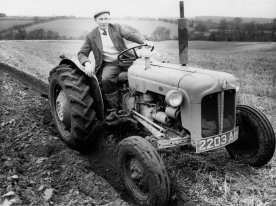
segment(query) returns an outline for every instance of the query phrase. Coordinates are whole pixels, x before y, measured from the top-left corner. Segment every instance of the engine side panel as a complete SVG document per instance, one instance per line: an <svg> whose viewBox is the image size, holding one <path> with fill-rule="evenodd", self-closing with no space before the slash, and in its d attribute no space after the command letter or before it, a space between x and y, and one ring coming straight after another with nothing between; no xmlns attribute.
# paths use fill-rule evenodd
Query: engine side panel
<svg viewBox="0 0 276 206"><path fill-rule="evenodd" d="M128 73L128 79L130 88L136 91L143 92L141 93L146 93L147 91L151 91L159 94L166 95L167 92L173 89L177 89L178 87L179 82L183 76L184 76L183 71L178 70L174 70L162 67L155 66L151 65L149 69L145 69L145 65L143 60L138 60L129 68Z"/></svg>
<svg viewBox="0 0 276 206"><path fill-rule="evenodd" d="M211 93L218 92L222 90L222 82L226 81L228 86L224 89L236 89L239 85L237 79L232 75L228 73L210 70L177 65L172 64L158 63L151 63L150 68L145 70L145 62L139 58L129 69L128 74L129 82L129 86L133 89L140 92L145 93L146 91L150 91L165 95L170 89L182 89L188 96L192 103L201 103L202 98L207 95Z"/></svg>

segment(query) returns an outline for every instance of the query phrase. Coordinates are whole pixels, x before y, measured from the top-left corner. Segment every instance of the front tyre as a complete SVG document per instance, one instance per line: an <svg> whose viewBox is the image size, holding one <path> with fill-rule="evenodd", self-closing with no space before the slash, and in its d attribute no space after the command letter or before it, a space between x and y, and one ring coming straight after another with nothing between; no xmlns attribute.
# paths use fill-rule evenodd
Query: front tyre
<svg viewBox="0 0 276 206"><path fill-rule="evenodd" d="M138 204L142 205L159 206L166 206L169 200L170 190L170 185L166 169L162 160L154 147L147 141L143 138L138 136L131 136L121 141L118 148L118 157L117 157L120 170L123 176L124 181L127 188Z"/></svg>
<svg viewBox="0 0 276 206"><path fill-rule="evenodd" d="M242 105L238 105L236 109L237 113L236 120L236 125L239 126L239 136L238 140L231 144L226 147L227 151L233 159L241 160L246 163L252 166L260 167L268 163L273 156L275 149L275 135L272 127L270 123L263 113L255 108L248 106Z"/></svg>
<svg viewBox="0 0 276 206"><path fill-rule="evenodd" d="M88 144L93 138L93 134L95 130L97 120L93 103L93 98L91 97L89 85L85 78L84 74L77 68L75 68L70 65L65 65L63 64L53 69L50 74L49 81L49 93L51 109L52 114L54 122L62 140L71 148L80 150L85 148Z"/></svg>

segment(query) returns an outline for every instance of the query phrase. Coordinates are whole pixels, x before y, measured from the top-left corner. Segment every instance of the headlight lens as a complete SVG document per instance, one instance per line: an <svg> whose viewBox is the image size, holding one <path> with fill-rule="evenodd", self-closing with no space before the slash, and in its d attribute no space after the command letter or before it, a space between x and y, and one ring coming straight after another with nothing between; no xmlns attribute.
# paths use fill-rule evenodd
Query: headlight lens
<svg viewBox="0 0 276 206"><path fill-rule="evenodd" d="M166 103L170 106L175 107L179 106L182 102L183 101L183 97L181 93L182 92L180 92L176 90L173 90L169 91L166 95L165 99Z"/></svg>

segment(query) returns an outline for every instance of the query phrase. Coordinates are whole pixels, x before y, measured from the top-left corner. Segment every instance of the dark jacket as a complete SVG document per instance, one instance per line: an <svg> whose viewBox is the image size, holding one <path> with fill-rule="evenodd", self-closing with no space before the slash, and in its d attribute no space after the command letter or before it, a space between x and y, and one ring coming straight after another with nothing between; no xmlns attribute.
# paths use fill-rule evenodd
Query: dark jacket
<svg viewBox="0 0 276 206"><path fill-rule="evenodd" d="M83 66L85 62L89 61L88 57L91 51L93 51L94 56L96 64L95 72L97 73L102 64L103 60L103 49L102 44L101 37L98 27L93 30L87 35L85 41L83 45L78 53L78 59ZM139 44L143 44L145 40L143 37L138 34L134 32L128 31L126 30L118 24L112 24L110 23L108 27L109 34L112 41L116 49L121 52L126 49L127 49L127 47L123 39L125 39Z"/></svg>

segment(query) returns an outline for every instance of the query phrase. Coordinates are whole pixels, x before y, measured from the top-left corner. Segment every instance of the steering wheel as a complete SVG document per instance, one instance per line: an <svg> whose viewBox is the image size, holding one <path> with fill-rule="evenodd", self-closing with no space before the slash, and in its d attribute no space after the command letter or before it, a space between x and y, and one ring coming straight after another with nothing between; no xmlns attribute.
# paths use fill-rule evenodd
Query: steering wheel
<svg viewBox="0 0 276 206"><path fill-rule="evenodd" d="M137 59L140 58L137 53L136 50L137 49L141 49L143 47L149 47L149 46L145 44L140 44L142 45L135 46L127 49L123 51L118 55L117 59L122 62L133 62ZM122 57L126 56L126 53L130 51L133 51L134 55L134 57L130 57L124 58ZM150 51L153 51L154 50L154 46L152 46Z"/></svg>

